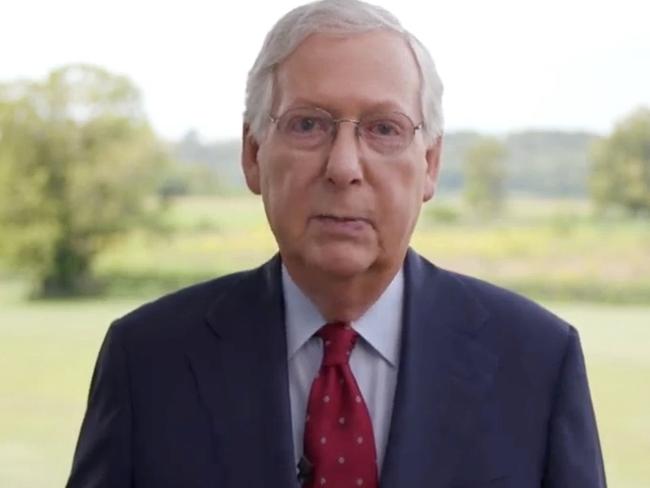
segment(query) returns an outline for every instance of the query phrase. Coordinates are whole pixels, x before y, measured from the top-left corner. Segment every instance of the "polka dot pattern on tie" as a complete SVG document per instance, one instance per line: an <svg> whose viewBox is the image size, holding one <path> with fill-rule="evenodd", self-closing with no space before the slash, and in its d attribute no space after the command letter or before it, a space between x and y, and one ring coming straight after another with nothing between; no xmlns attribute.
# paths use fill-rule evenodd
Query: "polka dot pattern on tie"
<svg viewBox="0 0 650 488"><path fill-rule="evenodd" d="M349 365L349 359L358 338L357 332L346 323L330 323L322 327L317 334L322 340L323 350L323 358L320 370L311 387L306 417L304 440L304 454L313 466L312 476L301 485L306 488L327 487L342 488L360 486L372 488L378 488L378 478L374 440L369 413Z"/></svg>

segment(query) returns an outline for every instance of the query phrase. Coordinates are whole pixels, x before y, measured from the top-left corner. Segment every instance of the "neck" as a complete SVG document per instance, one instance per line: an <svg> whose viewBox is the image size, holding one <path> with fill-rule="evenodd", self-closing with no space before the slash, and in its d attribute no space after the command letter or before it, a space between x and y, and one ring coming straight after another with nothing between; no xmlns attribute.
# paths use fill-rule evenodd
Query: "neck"
<svg viewBox="0 0 650 488"><path fill-rule="evenodd" d="M379 298L394 278L402 265L403 260L393 265L381 267L375 265L362 273L351 276L338 276L323 270L308 269L295 263L283 261L292 279L296 284L315 305L319 311L328 322L342 321L349 322L359 319Z"/></svg>

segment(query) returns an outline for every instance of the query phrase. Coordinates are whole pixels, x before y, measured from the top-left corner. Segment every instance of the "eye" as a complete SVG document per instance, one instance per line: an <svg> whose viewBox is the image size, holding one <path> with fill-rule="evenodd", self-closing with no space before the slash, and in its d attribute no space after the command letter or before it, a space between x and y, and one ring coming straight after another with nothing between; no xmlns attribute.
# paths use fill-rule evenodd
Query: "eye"
<svg viewBox="0 0 650 488"><path fill-rule="evenodd" d="M284 141L296 148L305 149L311 149L316 148L327 142L332 132L334 123L330 115L323 110L311 108L297 108L289 110L278 119L277 125L279 133L284 137Z"/></svg>
<svg viewBox="0 0 650 488"><path fill-rule="evenodd" d="M364 126L364 131L373 136L378 137L399 137L404 131L402 126L396 121L388 119L381 120L376 120L368 121Z"/></svg>
<svg viewBox="0 0 650 488"><path fill-rule="evenodd" d="M294 135L312 135L327 132L327 120L324 118L319 116L305 115L298 115L291 118L288 122L286 128L287 133Z"/></svg>

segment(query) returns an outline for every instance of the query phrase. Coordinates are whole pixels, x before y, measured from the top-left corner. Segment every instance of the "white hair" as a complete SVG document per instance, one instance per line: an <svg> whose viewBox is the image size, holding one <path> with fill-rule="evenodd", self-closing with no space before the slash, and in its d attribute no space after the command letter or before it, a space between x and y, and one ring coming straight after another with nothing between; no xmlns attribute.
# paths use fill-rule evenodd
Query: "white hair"
<svg viewBox="0 0 650 488"><path fill-rule="evenodd" d="M249 125L251 132L259 141L269 122L269 115L272 108L276 68L309 36L316 33L323 33L341 35L349 35L382 29L394 32L404 39L413 54L420 73L420 97L425 139L430 144L443 133L442 95L443 87L430 54L421 42L403 27L395 16L383 8L357 0L322 0L306 4L292 10L278 20L266 37L262 48L253 66L249 72L246 89L246 106L244 114L244 122Z"/></svg>

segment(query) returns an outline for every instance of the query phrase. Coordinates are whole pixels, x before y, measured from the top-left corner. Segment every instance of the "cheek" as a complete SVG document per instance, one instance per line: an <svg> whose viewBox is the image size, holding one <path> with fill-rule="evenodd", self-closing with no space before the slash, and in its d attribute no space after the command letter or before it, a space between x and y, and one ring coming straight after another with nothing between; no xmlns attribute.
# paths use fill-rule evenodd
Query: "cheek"
<svg viewBox="0 0 650 488"><path fill-rule="evenodd" d="M378 176L377 182L382 188L382 194L385 195L384 199L388 200L388 204L397 211L410 207L417 207L422 200L424 186L425 164L416 162L412 160L400 161L393 165L387 166L382 174Z"/></svg>
<svg viewBox="0 0 650 488"><path fill-rule="evenodd" d="M283 188L291 182L292 173L291 169L292 163L290 156L279 150L265 145L260 151L260 165L262 192L266 199L274 200L278 197L283 195Z"/></svg>
<svg viewBox="0 0 650 488"><path fill-rule="evenodd" d="M308 200L311 177L310 172L312 165L294 154L278 151L272 154L269 150L261 166L261 173L262 195L270 217L276 220L276 225L284 225L291 220L286 218L292 215L305 213L308 205Z"/></svg>
<svg viewBox="0 0 650 488"><path fill-rule="evenodd" d="M417 166L412 160L399 167L395 166L386 171L377 182L376 202L381 218L385 222L384 239L397 240L401 241L412 229L419 214L423 196L424 168Z"/></svg>

